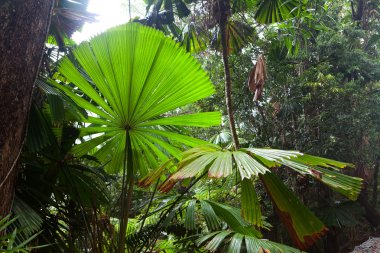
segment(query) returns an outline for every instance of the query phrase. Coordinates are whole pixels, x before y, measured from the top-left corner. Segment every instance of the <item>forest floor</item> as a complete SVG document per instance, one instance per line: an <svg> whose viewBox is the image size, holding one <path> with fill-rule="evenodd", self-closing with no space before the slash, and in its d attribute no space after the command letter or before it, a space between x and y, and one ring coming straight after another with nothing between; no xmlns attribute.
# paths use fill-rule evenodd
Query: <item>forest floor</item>
<svg viewBox="0 0 380 253"><path fill-rule="evenodd" d="M380 237L373 237L364 242L360 245L355 247L355 249L350 253L379 253L380 251Z"/></svg>

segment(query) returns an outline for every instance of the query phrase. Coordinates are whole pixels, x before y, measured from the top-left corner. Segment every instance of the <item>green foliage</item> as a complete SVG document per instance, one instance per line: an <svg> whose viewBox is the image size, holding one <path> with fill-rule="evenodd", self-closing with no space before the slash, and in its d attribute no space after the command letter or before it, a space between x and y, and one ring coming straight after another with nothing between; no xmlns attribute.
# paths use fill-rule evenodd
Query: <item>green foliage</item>
<svg viewBox="0 0 380 253"><path fill-rule="evenodd" d="M334 169L327 164L315 166L312 156L304 165L294 164L293 169L302 175L307 175L316 178L316 183L303 176L298 176L281 168L274 170L296 194L309 206L321 208L326 204L324 199L331 201L341 201L340 197L325 188L319 181L332 186L335 191L343 194L352 199L360 192L360 180L346 181L347 176L340 173L364 177L372 183L371 175L379 153L378 139L379 133L378 110L379 106L378 43L376 24L364 29L352 22L350 8L346 2L325 2L325 8L318 2L308 2L314 8L312 17L297 19L274 25L264 30L264 35L251 47L247 47L238 55L230 57L233 86L233 102L239 135L250 141L242 147L269 147L285 149L295 148L311 154L348 162L345 166L359 165L359 169L351 170L341 169L340 164ZM258 104L252 103L252 97L245 84L250 69L257 56L263 52L267 61L268 78L264 88L264 97ZM222 75L223 67L210 50L208 56L203 62L217 88L217 94L203 103L197 103L202 108L209 108L211 103L217 108L223 108L223 80ZM331 216L327 225L332 225L331 220L349 213L349 209L342 209L339 215L330 210ZM268 206L267 195L260 194L264 199L262 206ZM279 240L283 240L280 228L276 235ZM354 220L364 222L357 213ZM290 161L298 163L301 156ZM209 135L215 135L214 131L209 131ZM353 187L351 192L346 186ZM269 210L263 210L266 216ZM292 39L286 41L286 36ZM338 171L341 176L335 176Z"/></svg>
<svg viewBox="0 0 380 253"><path fill-rule="evenodd" d="M197 240L197 244L202 244L206 241L210 240L205 246L206 249L212 252L216 252L219 250L230 253L238 253L243 252L252 253L261 252L292 253L297 253L301 252L301 251L291 247L281 244L262 239L248 235L236 232L228 231L219 231L207 235Z"/></svg>
<svg viewBox="0 0 380 253"><path fill-rule="evenodd" d="M300 14L301 10L303 7L304 1L290 0L292 1L274 0L270 0L268 1L262 0L258 2L258 9L255 15L255 19L260 23L267 24L273 23L285 20L296 16Z"/></svg>
<svg viewBox="0 0 380 253"><path fill-rule="evenodd" d="M103 215L100 210L100 205L108 205L110 201L110 193L106 185L113 181L111 177L105 173L97 160L90 156L86 156L79 160L74 158L69 152L79 135L79 131L68 123L69 117L64 117L59 125L54 121L48 106L40 109L35 106L30 116L30 121L35 123L28 126L28 137L24 148L22 160L24 167L18 181L17 192L13 208L14 214L20 217L17 222L29 229L20 231L17 239L23 240L36 231L42 230L38 237L39 244L50 244L43 251L53 250L57 252L64 252L74 248L81 249L81 240L91 237L89 222L95 220L100 219ZM78 239L70 236L67 232L78 235ZM101 224L97 223L92 228L97 230Z"/></svg>
<svg viewBox="0 0 380 253"><path fill-rule="evenodd" d="M98 105L94 105L78 95L78 91L67 85L56 84L58 88L62 90L79 105L91 112L91 116L81 119L90 126L80 129L81 135L85 141L73 148L72 152L75 156L79 157L91 151L95 151L94 155L103 163L111 162L106 166L113 171L119 171L122 166L125 148L126 130L129 131L134 155L135 172L141 175L146 175L147 168L154 169L158 166L157 159L163 161L167 160L169 154L179 159L180 150L170 143L180 143L187 146L194 146L203 142L177 133L169 133L163 129L162 125L179 126L185 125L205 127L219 123L219 113L202 113L182 116L172 115L160 116L164 113L213 94L213 88L208 79L197 63L171 40L165 37L159 32L149 28L145 28L137 24L127 24L113 29L92 39L90 43L83 43L73 52L81 67L88 74L83 75L67 57L60 63L60 72ZM96 83L96 88L85 79L87 75ZM92 138L85 137L100 133L103 135ZM108 49L110 53L103 53ZM93 150L101 144L99 149Z"/></svg>
<svg viewBox="0 0 380 253"><path fill-rule="evenodd" d="M0 251L6 253L26 253L31 251L33 249L40 248L43 246L36 247L32 247L28 245L38 236L38 233L33 235L28 236L28 238L18 243L17 242L17 237L19 232L20 234L20 229L16 228L12 229L12 231L11 232L7 231L10 227L10 226L16 222L18 218L16 217L11 219L10 215L0 219ZM1 235L6 232L9 232L5 235ZM22 227L21 230L22 232Z"/></svg>
<svg viewBox="0 0 380 253"><path fill-rule="evenodd" d="M216 215L228 225L233 231L238 232L243 234L260 238L262 237L261 233L253 227L246 221L241 217L241 213L239 209L226 205L211 201L207 201L207 203L211 205Z"/></svg>
<svg viewBox="0 0 380 253"><path fill-rule="evenodd" d="M326 231L325 227L281 182L277 179L275 175L269 172L268 168L284 165L302 173L307 173L319 179L334 189L350 198L356 199L361 189L361 179L350 177L322 168L322 166L329 167L335 169L347 165L336 161L309 156L293 151L287 151L249 148L236 151L223 150L218 147L209 146L192 149L184 153L184 158L178 165L178 171L171 176L170 180L176 180L203 174L205 170L208 170L209 176L218 178L222 177L226 177L232 174L232 170L236 169L242 179L242 201L243 213L246 218L255 224L260 226L260 212L251 213L255 210L259 210L257 197L252 200L246 196L250 194L254 194L255 190L246 180L259 175L272 199L279 211L280 216L288 229L294 240L300 248L307 248ZM331 178L336 178L334 184L329 179L323 180L324 177ZM254 193L246 193L248 186ZM258 215L254 219L252 215ZM306 220L311 223L305 223ZM232 165L235 164L236 168Z"/></svg>
<svg viewBox="0 0 380 253"><path fill-rule="evenodd" d="M58 53L53 61L59 60L59 72L53 74L56 63L49 65L52 69L41 75L52 80L37 82L38 91L31 111L27 142L23 154L23 170L18 183L14 212L19 218L10 228L18 235L8 234L7 244L19 245L42 228L38 243L52 243L48 249L59 252L92 251L115 252L120 227L115 217L119 217L123 184L120 177L111 177L110 173L119 173L124 164L128 135L131 139L133 174L142 186L156 185L146 189L134 190L130 212L133 217L127 228L126 244L131 252L153 251L178 252L300 252L295 249L263 239L268 235L275 240L290 244L287 237L277 237L282 231L273 213L275 208L299 248L307 248L327 230L320 220L333 229L363 225L363 210L353 203L334 204L342 198L325 189L324 185L352 200L358 198L363 180L342 174L358 175L359 170L346 170L356 164L368 175L379 156L378 138L379 134L379 37L374 16L366 16L361 20L352 20L348 2L284 1L231 1L227 31L229 56L233 86L233 105L242 149L232 150L231 135L223 130L227 124L225 116L220 127L204 128L220 124L220 114L206 111L221 111L224 116L224 69L217 51L220 44L217 12L213 0L204 6L196 1L148 1L149 16L139 21L175 36L184 49L157 31L133 23L116 27L76 47L63 60ZM253 63L259 54L265 54L268 73L262 101L254 103L245 83ZM215 89L199 65L184 51L201 52L197 57L211 76ZM281 151L295 148L314 155L306 155L296 151ZM278 21L285 22L265 27L260 25ZM70 8L60 14L74 15ZM174 22L176 13L182 22ZM196 137L218 145L209 145ZM194 105L188 104L210 96ZM271 232L267 219L274 225ZM201 179L207 173L211 179ZM315 216L307 207L317 211ZM163 194L158 189L172 192ZM27 229L13 229L19 226Z"/></svg>
<svg viewBox="0 0 380 253"><path fill-rule="evenodd" d="M15 196L12 208L12 212L17 219L17 220L9 225L7 230L11 231L18 230L16 238L16 243L20 243L27 240L31 237L36 233L38 233L41 229L43 224L43 220L37 212L26 203L17 196Z"/></svg>
<svg viewBox="0 0 380 253"><path fill-rule="evenodd" d="M220 116L218 112L178 115L170 111L213 94L214 90L208 78L195 60L170 39L165 37L161 32L135 23L131 23L114 28L93 38L90 42L79 45L73 52L74 58L65 56L60 63L59 71L63 77L56 81L55 86L88 112L89 116L81 119L85 124L80 129L80 143L71 149L71 153L76 159L92 153L111 172L118 172L123 168L122 190L120 203L119 252L124 246L124 234L130 208L125 206L132 197L134 177L142 177L157 168L160 162L166 162L171 156L180 159L180 150L187 146L191 147L207 142L178 133L177 126L190 126L205 127L219 124ZM129 183L128 195L126 196L126 177Z"/></svg>

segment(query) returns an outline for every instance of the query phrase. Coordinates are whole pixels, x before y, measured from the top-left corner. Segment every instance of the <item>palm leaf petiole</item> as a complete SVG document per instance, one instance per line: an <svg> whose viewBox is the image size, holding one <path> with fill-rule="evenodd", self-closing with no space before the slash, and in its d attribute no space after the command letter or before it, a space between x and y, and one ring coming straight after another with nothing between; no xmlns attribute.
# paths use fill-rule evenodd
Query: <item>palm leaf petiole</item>
<svg viewBox="0 0 380 253"><path fill-rule="evenodd" d="M121 204L122 202L121 215L120 232L119 236L118 251L120 253L125 253L126 230L128 225L128 221L131 204L132 200L134 181L133 168L132 147L130 137L129 129L126 129L125 151L124 158L123 170L122 189ZM127 182L128 184L128 190L127 187Z"/></svg>

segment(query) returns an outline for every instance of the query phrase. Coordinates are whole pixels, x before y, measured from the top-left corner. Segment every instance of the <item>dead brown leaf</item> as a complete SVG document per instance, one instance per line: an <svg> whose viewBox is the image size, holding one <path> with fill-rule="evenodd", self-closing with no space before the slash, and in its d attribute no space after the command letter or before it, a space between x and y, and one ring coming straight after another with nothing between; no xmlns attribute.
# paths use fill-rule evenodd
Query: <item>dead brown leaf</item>
<svg viewBox="0 0 380 253"><path fill-rule="evenodd" d="M265 60L263 55L259 55L259 56L255 65L252 69L249 76L248 83L249 88L253 93L254 91L254 97L253 101L258 101L260 100L262 96L263 90L267 75L266 70Z"/></svg>

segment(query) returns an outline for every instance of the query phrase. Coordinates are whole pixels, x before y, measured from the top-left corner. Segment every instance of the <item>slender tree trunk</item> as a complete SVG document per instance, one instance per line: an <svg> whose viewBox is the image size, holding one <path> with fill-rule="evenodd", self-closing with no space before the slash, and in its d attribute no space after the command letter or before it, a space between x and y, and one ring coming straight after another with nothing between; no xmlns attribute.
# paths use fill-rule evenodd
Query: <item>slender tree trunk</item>
<svg viewBox="0 0 380 253"><path fill-rule="evenodd" d="M353 21L362 21L364 11L365 1L366 0L357 0L356 3L356 10L355 7L354 1L351 1L351 5L352 17Z"/></svg>
<svg viewBox="0 0 380 253"><path fill-rule="evenodd" d="M17 174L17 161L20 155L25 135L26 126L34 82L37 76L40 63L43 54L44 44L49 27L52 9L54 0L2 0L0 3L0 217L9 213L13 199L15 182Z"/></svg>
<svg viewBox="0 0 380 253"><path fill-rule="evenodd" d="M225 79L225 91L226 103L227 111L229 119L229 123L232 136L235 149L239 149L239 142L236 129L234 116L233 112L232 101L232 88L230 71L228 53L227 38L227 34L226 27L230 10L229 0L221 0L219 3L219 24L221 35L222 51L222 55L224 67Z"/></svg>
<svg viewBox="0 0 380 253"><path fill-rule="evenodd" d="M380 163L380 157L377 157L376 163L374 168L373 179L374 180L373 183L372 201L372 203L375 208L377 207L378 191L378 179Z"/></svg>

